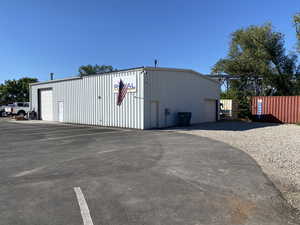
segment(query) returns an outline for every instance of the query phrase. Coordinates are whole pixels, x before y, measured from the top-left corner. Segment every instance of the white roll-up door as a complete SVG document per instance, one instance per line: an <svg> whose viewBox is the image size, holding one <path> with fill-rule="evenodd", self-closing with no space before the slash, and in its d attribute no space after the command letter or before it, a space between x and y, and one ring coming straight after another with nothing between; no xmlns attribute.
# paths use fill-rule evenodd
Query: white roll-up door
<svg viewBox="0 0 300 225"><path fill-rule="evenodd" d="M60 101L59 103L58 101L58 116L59 122L64 122L64 102Z"/></svg>
<svg viewBox="0 0 300 225"><path fill-rule="evenodd" d="M41 120L49 121L53 121L53 101L52 90L41 90L40 93L40 108Z"/></svg>
<svg viewBox="0 0 300 225"><path fill-rule="evenodd" d="M205 105L204 103L205 111L204 109L205 115L204 123L205 122L211 122L216 121L216 100L211 99L207 99L204 101Z"/></svg>

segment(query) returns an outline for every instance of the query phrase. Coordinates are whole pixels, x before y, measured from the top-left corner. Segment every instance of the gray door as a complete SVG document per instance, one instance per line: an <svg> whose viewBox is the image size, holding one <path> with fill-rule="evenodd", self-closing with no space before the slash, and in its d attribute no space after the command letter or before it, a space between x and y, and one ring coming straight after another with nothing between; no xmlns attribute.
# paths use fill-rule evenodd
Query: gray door
<svg viewBox="0 0 300 225"><path fill-rule="evenodd" d="M204 122L212 122L216 121L216 100L214 99L206 99L204 102Z"/></svg>

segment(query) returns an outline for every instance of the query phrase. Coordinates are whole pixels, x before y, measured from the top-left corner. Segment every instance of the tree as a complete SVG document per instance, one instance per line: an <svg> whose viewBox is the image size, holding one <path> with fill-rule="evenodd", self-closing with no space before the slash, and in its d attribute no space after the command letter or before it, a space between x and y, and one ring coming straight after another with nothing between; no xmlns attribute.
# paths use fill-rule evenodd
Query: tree
<svg viewBox="0 0 300 225"><path fill-rule="evenodd" d="M284 46L284 35L273 30L271 24L267 24L262 26L251 26L245 29L239 29L233 33L227 57L218 61L212 68L212 73L221 74L226 74L239 77L237 79L230 81L230 90L234 93L240 104L245 106L249 105L249 96L258 95L291 95L296 94L297 90L295 82L297 75L297 56L294 54L287 55ZM244 108L241 112L246 115L250 113L249 108Z"/></svg>
<svg viewBox="0 0 300 225"><path fill-rule="evenodd" d="M28 102L29 100L29 83L33 83L38 81L38 79L34 78L25 77L18 80L6 80L5 83L0 85L0 103L2 104L6 104L14 102Z"/></svg>
<svg viewBox="0 0 300 225"><path fill-rule="evenodd" d="M298 50L300 53L300 13L297 13L294 17L294 23L296 30L296 34L298 41Z"/></svg>
<svg viewBox="0 0 300 225"><path fill-rule="evenodd" d="M5 100L4 94L5 90L5 85L4 84L0 84L0 105L3 104L4 104Z"/></svg>
<svg viewBox="0 0 300 225"><path fill-rule="evenodd" d="M297 47L298 52L300 53L300 12L296 14L293 19L294 19L294 25L296 29L296 36L298 40ZM300 69L298 66L297 70L296 75L295 81L296 79L296 94L299 95L300 95Z"/></svg>
<svg viewBox="0 0 300 225"><path fill-rule="evenodd" d="M84 76L98 74L109 72L111 72L115 70L112 66L108 65L97 65L97 64L93 66L89 64L87 65L80 66L79 71L80 76Z"/></svg>

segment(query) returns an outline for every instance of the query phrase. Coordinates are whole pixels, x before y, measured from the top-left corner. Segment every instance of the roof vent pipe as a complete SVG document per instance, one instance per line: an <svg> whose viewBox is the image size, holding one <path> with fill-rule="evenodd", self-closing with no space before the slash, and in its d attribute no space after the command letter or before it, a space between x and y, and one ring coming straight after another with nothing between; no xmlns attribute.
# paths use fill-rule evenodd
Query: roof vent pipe
<svg viewBox="0 0 300 225"><path fill-rule="evenodd" d="M54 76L54 73L50 73L50 80L53 80Z"/></svg>
<svg viewBox="0 0 300 225"><path fill-rule="evenodd" d="M156 58L154 61L155 68L156 68L158 64L158 60Z"/></svg>

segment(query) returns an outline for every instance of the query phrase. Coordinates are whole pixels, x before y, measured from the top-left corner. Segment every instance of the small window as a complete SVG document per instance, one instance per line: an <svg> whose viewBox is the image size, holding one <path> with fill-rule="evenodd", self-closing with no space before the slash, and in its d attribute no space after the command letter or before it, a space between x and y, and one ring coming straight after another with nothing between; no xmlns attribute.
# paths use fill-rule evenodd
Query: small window
<svg viewBox="0 0 300 225"><path fill-rule="evenodd" d="M23 107L25 105L22 103L17 103L18 108L19 107Z"/></svg>
<svg viewBox="0 0 300 225"><path fill-rule="evenodd" d="M29 103L25 103L24 106L25 107L29 107Z"/></svg>

